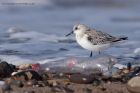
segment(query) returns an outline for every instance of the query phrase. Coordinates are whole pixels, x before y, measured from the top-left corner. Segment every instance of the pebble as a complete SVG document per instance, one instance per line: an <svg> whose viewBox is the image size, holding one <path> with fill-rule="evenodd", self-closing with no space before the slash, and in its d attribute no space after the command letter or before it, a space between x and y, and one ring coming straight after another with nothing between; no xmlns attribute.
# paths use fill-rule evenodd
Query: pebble
<svg viewBox="0 0 140 93"><path fill-rule="evenodd" d="M75 91L69 88L65 87L58 85L60 86L55 86L51 88L51 91L54 92L67 93L73 93Z"/></svg>
<svg viewBox="0 0 140 93"><path fill-rule="evenodd" d="M11 90L11 86L9 84L5 84L2 86L2 90L5 91L10 91Z"/></svg>
<svg viewBox="0 0 140 93"><path fill-rule="evenodd" d="M10 76L13 71L14 73L15 67L15 66L11 64L6 63L8 62L3 61L1 62L0 63L0 77L2 77L2 78Z"/></svg>
<svg viewBox="0 0 140 93"><path fill-rule="evenodd" d="M55 80L48 80L48 84L52 86L57 86L58 84L59 83Z"/></svg>
<svg viewBox="0 0 140 93"><path fill-rule="evenodd" d="M42 87L46 87L44 86L48 85L48 82L44 81L38 81L38 84Z"/></svg>
<svg viewBox="0 0 140 93"><path fill-rule="evenodd" d="M26 91L23 93L36 93L33 91Z"/></svg>
<svg viewBox="0 0 140 93"><path fill-rule="evenodd" d="M87 88L83 88L83 93L92 93L92 89Z"/></svg>
<svg viewBox="0 0 140 93"><path fill-rule="evenodd" d="M5 83L5 81L0 81L0 86L3 86Z"/></svg>
<svg viewBox="0 0 140 93"><path fill-rule="evenodd" d="M12 72L11 75L12 76L16 75L18 72Z"/></svg>
<svg viewBox="0 0 140 93"><path fill-rule="evenodd" d="M27 81L26 85L28 86L32 86L37 84L38 82L35 80L29 80L31 81Z"/></svg>
<svg viewBox="0 0 140 93"><path fill-rule="evenodd" d="M127 84L127 88L130 93L140 93L140 77L138 76L135 77L129 80Z"/></svg>
<svg viewBox="0 0 140 93"><path fill-rule="evenodd" d="M24 70L31 69L31 65L29 64L23 64L18 67L20 70Z"/></svg>
<svg viewBox="0 0 140 93"><path fill-rule="evenodd" d="M2 90L3 91L10 91L11 90L11 86L4 81L0 81L0 87Z"/></svg>
<svg viewBox="0 0 140 93"><path fill-rule="evenodd" d="M28 80L42 80L42 78L36 71L32 70L25 70L23 71L15 73L17 72L15 72L12 74L15 80L27 81Z"/></svg>
<svg viewBox="0 0 140 93"><path fill-rule="evenodd" d="M93 82L94 78L89 75L79 74L73 74L75 75L70 75L69 78L70 82L82 84L88 84Z"/></svg>
<svg viewBox="0 0 140 93"><path fill-rule="evenodd" d="M45 72L43 73L41 73L41 78L42 76L43 80L47 80L52 78L53 77L52 74Z"/></svg>
<svg viewBox="0 0 140 93"><path fill-rule="evenodd" d="M23 87L24 85L22 81L18 80L13 80L9 83L12 85L19 87Z"/></svg>
<svg viewBox="0 0 140 93"><path fill-rule="evenodd" d="M93 86L97 86L101 84L101 81L97 79L95 79L92 84Z"/></svg>
<svg viewBox="0 0 140 93"><path fill-rule="evenodd" d="M102 85L98 87L100 90L105 91L107 89Z"/></svg>

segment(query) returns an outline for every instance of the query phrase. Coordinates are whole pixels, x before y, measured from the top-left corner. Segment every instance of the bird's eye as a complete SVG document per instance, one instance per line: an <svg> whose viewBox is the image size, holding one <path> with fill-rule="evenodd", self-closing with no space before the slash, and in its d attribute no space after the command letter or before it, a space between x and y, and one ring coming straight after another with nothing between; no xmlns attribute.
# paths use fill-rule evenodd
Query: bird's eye
<svg viewBox="0 0 140 93"><path fill-rule="evenodd" d="M79 27L75 27L75 30L79 29L77 28Z"/></svg>

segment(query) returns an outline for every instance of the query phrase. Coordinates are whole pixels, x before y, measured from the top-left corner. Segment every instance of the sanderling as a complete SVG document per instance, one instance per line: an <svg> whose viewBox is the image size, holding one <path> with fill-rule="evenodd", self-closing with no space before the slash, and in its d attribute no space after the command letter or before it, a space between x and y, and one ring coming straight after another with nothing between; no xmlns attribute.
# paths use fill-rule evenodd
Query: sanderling
<svg viewBox="0 0 140 93"><path fill-rule="evenodd" d="M92 53L93 51L95 52L99 52L99 55L101 51L106 49L110 47L115 43L123 40L127 40L127 37L115 37L108 34L104 32L99 31L95 29L93 29L83 24L78 24L73 27L73 31L66 35L67 36L71 35L73 33L75 34L76 40L79 45L84 48L91 51L90 56L91 57L92 57Z"/></svg>

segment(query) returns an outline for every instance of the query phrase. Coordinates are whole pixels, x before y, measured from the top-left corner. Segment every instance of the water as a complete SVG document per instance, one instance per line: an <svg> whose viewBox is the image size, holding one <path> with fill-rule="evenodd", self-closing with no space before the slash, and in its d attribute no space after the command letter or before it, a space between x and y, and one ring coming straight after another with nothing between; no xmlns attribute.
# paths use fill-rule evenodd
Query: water
<svg viewBox="0 0 140 93"><path fill-rule="evenodd" d="M139 63L140 57L139 59L140 51L139 52L140 44L140 17L139 6L138 6L140 2L136 0L132 4L129 2L125 4L120 1L114 1L118 3L108 4L100 4L95 6L89 5L84 6L75 4L77 5L72 6L75 1L71 2L69 6L65 6L65 4L59 4L54 0L52 0L51 4L43 5L37 5L17 7L15 6L1 5L0 14L0 58L14 64L31 63L36 63L38 62L43 64L54 61L69 57L69 56L84 57L89 57L90 52L82 48L76 43L73 35L69 37L64 36L71 31L74 24L83 23L89 25L89 26L108 33L115 36L128 36L129 40L125 42L119 44L105 51L104 50L104 54L108 54L118 58L119 62L123 64L130 62L135 62ZM10 32L14 30L16 32Z"/></svg>

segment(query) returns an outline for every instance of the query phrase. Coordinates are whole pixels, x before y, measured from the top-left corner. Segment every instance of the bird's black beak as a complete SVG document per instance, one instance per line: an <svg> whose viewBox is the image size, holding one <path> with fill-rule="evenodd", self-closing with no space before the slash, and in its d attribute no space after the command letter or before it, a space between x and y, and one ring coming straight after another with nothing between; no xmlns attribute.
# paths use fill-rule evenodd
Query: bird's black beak
<svg viewBox="0 0 140 93"><path fill-rule="evenodd" d="M72 31L65 36L68 36L70 35L73 34L73 31Z"/></svg>

